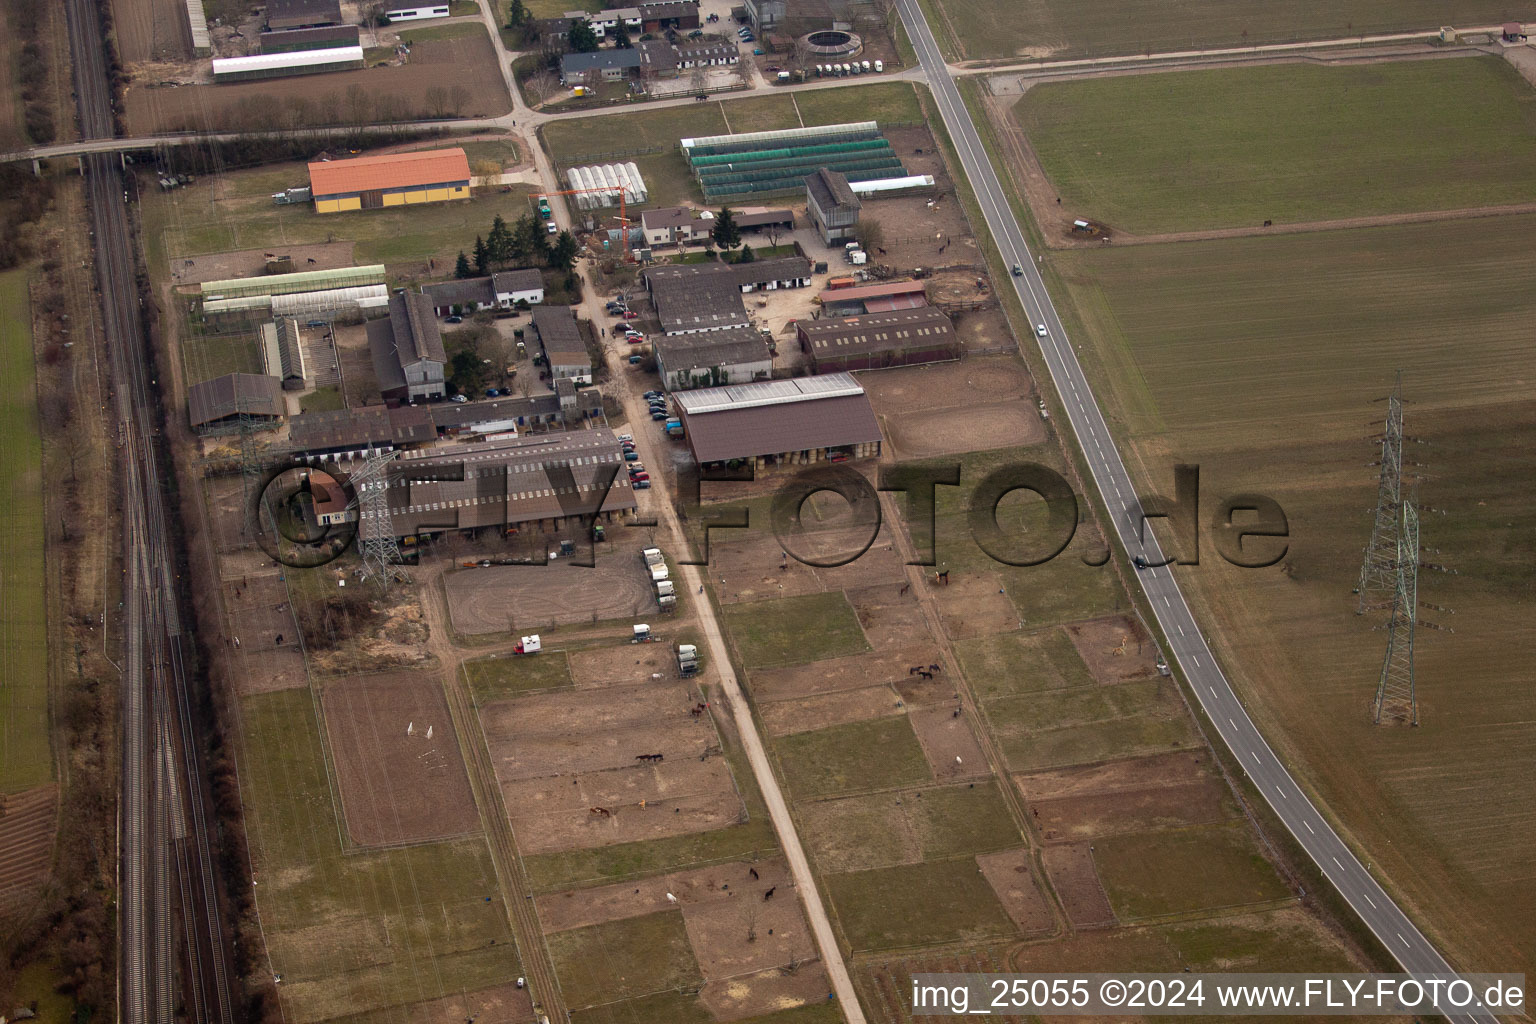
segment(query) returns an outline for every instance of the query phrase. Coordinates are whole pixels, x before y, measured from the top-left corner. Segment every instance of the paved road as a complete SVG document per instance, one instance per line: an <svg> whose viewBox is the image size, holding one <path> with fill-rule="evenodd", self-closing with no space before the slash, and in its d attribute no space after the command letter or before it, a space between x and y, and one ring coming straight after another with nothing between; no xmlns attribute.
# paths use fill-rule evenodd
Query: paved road
<svg viewBox="0 0 1536 1024"><path fill-rule="evenodd" d="M1146 545L1138 537L1141 507L1129 475L1045 287L1001 185L916 0L897 0L901 15L921 61L967 177L976 192L984 219L1005 261L1020 264L1024 274L1010 279L1032 322L1046 325L1048 336L1040 341L1048 369L1124 550L1144 556L1153 567L1135 574L1171 647L1171 654L1220 736L1285 826L1405 971L1416 974L1449 974L1452 969L1348 848L1288 773L1248 716L1210 650L1182 594L1173 568L1160 566L1164 559L1149 531ZM1452 1017L1461 1024L1476 1020L1488 1024L1496 1018L1486 1012Z"/></svg>

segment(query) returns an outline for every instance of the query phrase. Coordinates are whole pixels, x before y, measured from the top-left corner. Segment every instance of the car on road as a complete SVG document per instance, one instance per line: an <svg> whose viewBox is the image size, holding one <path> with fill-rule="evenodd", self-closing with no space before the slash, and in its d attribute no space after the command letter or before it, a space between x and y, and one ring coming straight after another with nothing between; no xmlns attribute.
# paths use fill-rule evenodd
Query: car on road
<svg viewBox="0 0 1536 1024"><path fill-rule="evenodd" d="M465 403L469 400L464 394L456 394L450 397L450 401L457 403Z"/></svg>
<svg viewBox="0 0 1536 1024"><path fill-rule="evenodd" d="M1145 558L1139 555L1133 558L1133 564L1137 570L1143 570L1147 568L1148 564Z"/></svg>
<svg viewBox="0 0 1536 1024"><path fill-rule="evenodd" d="M1048 333L1046 325L1042 323L1036 325L1036 330L1037 336L1042 338L1046 337Z"/></svg>
<svg viewBox="0 0 1536 1024"><path fill-rule="evenodd" d="M1023 275L1021 264L1015 263L1012 268L1013 277L1022 277Z"/></svg>
<svg viewBox="0 0 1536 1024"><path fill-rule="evenodd" d="M556 223L550 221L546 226L547 234L551 235L555 235L559 233L559 229Z"/></svg>

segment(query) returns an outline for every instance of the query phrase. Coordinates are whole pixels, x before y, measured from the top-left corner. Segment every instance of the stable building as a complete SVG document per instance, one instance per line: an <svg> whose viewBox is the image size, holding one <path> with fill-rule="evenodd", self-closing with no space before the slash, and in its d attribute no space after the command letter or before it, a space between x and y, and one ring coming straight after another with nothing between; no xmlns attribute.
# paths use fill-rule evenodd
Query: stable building
<svg viewBox="0 0 1536 1024"><path fill-rule="evenodd" d="M260 35L258 42L261 54L271 54L313 50L322 50L361 46L360 28L355 25L335 25L318 28L265 32Z"/></svg>
<svg viewBox="0 0 1536 1024"><path fill-rule="evenodd" d="M316 213L329 213L365 209L373 209L470 198L470 170L464 149L456 148L362 157L345 160L317 162L308 165Z"/></svg>
<svg viewBox="0 0 1536 1024"><path fill-rule="evenodd" d="M566 306L536 306L532 311L532 321L552 380L569 377L574 383L592 384L592 362L572 310Z"/></svg>
<svg viewBox="0 0 1536 1024"><path fill-rule="evenodd" d="M427 408L407 406L391 407L378 405L361 408L304 413L289 419L289 446L304 462L348 461L365 457L371 453L389 453L398 449L436 442L438 434Z"/></svg>
<svg viewBox="0 0 1536 1024"><path fill-rule="evenodd" d="M370 322L366 328L373 364L381 392L386 400L409 402L442 398L446 395L445 366L447 360L439 327L427 296L401 291L391 295L388 318Z"/></svg>
<svg viewBox="0 0 1536 1024"><path fill-rule="evenodd" d="M274 425L280 423L287 410L281 382L276 376L244 373L231 373L192 385L188 390L188 413L192 428L199 433L208 434L232 431L249 424Z"/></svg>
<svg viewBox="0 0 1536 1024"><path fill-rule="evenodd" d="M339 0L266 0L265 18L267 31L314 28L325 26L339 25L342 21Z"/></svg>
<svg viewBox="0 0 1536 1024"><path fill-rule="evenodd" d="M928 305L925 288L920 281L896 281L863 286L827 289L819 297L823 316L851 316L869 313L882 313L905 309L921 308Z"/></svg>
<svg viewBox="0 0 1536 1024"><path fill-rule="evenodd" d="M649 3L641 3L637 7L643 33L660 34L670 29L685 31L702 27L698 0L655 0Z"/></svg>
<svg viewBox="0 0 1536 1024"><path fill-rule="evenodd" d="M424 20L449 17L450 9L448 3L429 3L418 5L408 5L400 4L386 5L384 13L387 20L392 23Z"/></svg>
<svg viewBox="0 0 1536 1024"><path fill-rule="evenodd" d="M560 83L568 87L587 83L589 73L597 73L601 79L608 81L619 81L633 76L641 67L640 51L634 48L601 50L589 53L567 53L562 55L560 61Z"/></svg>
<svg viewBox="0 0 1536 1024"><path fill-rule="evenodd" d="M795 328L801 348L808 356L815 374L874 369L955 360L962 356L962 347L948 316L936 308L925 307L852 317L798 321Z"/></svg>
<svg viewBox="0 0 1536 1024"><path fill-rule="evenodd" d="M265 373L279 379L286 390L301 390L305 385L307 374L299 325L295 318L285 317L263 324L261 328L262 355Z"/></svg>
<svg viewBox="0 0 1536 1024"><path fill-rule="evenodd" d="M848 179L841 173L823 167L804 179L809 215L824 243L830 246L843 244L852 238L861 210L861 202L849 185Z"/></svg>
<svg viewBox="0 0 1536 1024"><path fill-rule="evenodd" d="M664 388L669 391L712 387L763 380L771 377L772 357L767 342L757 330L749 327L740 327L721 331L665 336L655 339L654 350L658 371Z"/></svg>
<svg viewBox="0 0 1536 1024"><path fill-rule="evenodd" d="M397 537L417 537L459 532L552 532L596 518L608 522L632 512L638 507L626 473L622 450L614 434L605 427L564 433L450 446L403 453L386 465L383 483L390 528ZM363 518L381 514L377 508L363 508Z"/></svg>
<svg viewBox="0 0 1536 1024"><path fill-rule="evenodd" d="M836 462L879 457L883 440L869 396L850 374L821 376L675 392L672 396L685 430L686 439L696 463L704 468L751 465L759 472L777 467L805 465L825 460Z"/></svg>

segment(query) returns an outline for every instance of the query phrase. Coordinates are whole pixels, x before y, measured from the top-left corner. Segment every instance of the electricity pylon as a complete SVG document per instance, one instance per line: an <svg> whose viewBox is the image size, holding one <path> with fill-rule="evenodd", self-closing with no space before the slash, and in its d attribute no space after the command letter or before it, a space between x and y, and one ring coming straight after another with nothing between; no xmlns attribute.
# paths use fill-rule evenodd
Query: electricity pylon
<svg viewBox="0 0 1536 1024"><path fill-rule="evenodd" d="M1393 573L1393 593L1391 617L1387 623L1388 641L1375 698L1374 722L1380 724L1384 716L1405 718L1413 727L1418 725L1414 669L1414 648L1417 619L1417 579L1420 553L1418 515L1413 501L1405 501L1401 506Z"/></svg>
<svg viewBox="0 0 1536 1024"><path fill-rule="evenodd" d="M1391 596L1396 585L1396 565L1402 516L1403 417L1401 395L1401 375L1391 396L1381 445L1380 476L1375 519L1370 540L1365 550L1356 592L1359 598L1356 614L1363 614L1371 604L1372 595Z"/></svg>
<svg viewBox="0 0 1536 1024"><path fill-rule="evenodd" d="M355 495L349 511L355 510L358 517L359 551L366 571L385 589L393 581L409 582L409 576L402 563L402 558L393 527L388 500L388 465L394 458L392 454L370 449L362 469L351 478Z"/></svg>

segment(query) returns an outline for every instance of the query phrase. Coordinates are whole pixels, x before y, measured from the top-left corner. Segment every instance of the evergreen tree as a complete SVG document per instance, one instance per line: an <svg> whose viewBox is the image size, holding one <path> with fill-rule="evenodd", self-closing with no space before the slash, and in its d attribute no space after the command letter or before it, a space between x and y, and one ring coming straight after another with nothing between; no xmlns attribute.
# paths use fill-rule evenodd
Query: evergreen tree
<svg viewBox="0 0 1536 1024"><path fill-rule="evenodd" d="M476 272L483 276L489 272L489 254L488 249L482 237L477 235L473 249L473 261Z"/></svg>
<svg viewBox="0 0 1536 1024"><path fill-rule="evenodd" d="M733 212L728 206L722 208L716 218L716 222L712 230L712 237L718 247L724 250L732 249L741 243L740 231L735 222Z"/></svg>
<svg viewBox="0 0 1536 1024"><path fill-rule="evenodd" d="M572 234L568 230L560 232L554 245L550 248L549 259L549 265L554 268L569 271L574 265L580 247Z"/></svg>
<svg viewBox="0 0 1536 1024"><path fill-rule="evenodd" d="M517 28L523 25L529 18L529 14L522 0L511 0L507 24L508 28Z"/></svg>
<svg viewBox="0 0 1536 1024"><path fill-rule="evenodd" d="M633 47L628 31L621 19L613 36L615 49L629 49Z"/></svg>
<svg viewBox="0 0 1536 1024"><path fill-rule="evenodd" d="M466 279L474 276L474 272L464 251L459 251L455 268L455 277L459 279Z"/></svg>
<svg viewBox="0 0 1536 1024"><path fill-rule="evenodd" d="M736 262L741 263L749 263L755 261L755 255L750 244L743 244L737 258Z"/></svg>
<svg viewBox="0 0 1536 1024"><path fill-rule="evenodd" d="M548 246L546 231L531 212L519 218L513 229L513 240L514 260L521 265L528 265L545 259Z"/></svg>
<svg viewBox="0 0 1536 1024"><path fill-rule="evenodd" d="M492 227L488 236L486 246L488 259L493 265L505 265L513 259L513 241L511 233L501 215L497 214L494 219Z"/></svg>
<svg viewBox="0 0 1536 1024"><path fill-rule="evenodd" d="M595 52L600 46L595 32L589 22L585 19L576 19L567 30L567 41L572 51L579 53L588 53Z"/></svg>

